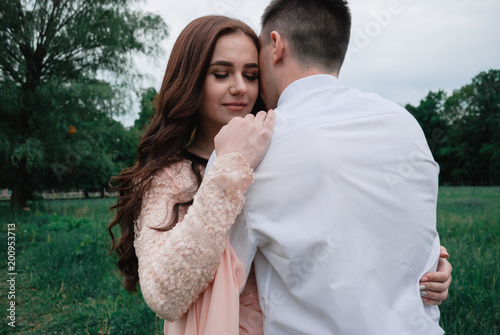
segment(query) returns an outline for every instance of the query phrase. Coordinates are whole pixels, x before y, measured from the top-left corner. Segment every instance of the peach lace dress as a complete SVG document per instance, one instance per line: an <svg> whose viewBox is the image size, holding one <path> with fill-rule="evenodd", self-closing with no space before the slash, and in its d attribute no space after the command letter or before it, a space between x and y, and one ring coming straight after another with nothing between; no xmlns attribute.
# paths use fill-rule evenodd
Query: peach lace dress
<svg viewBox="0 0 500 335"><path fill-rule="evenodd" d="M224 335L263 334L262 325L262 316L254 283L251 279L240 297L240 293L244 286L246 270L229 243L227 232L240 212L244 201L244 194L253 180L252 171L239 153L231 153L215 159L209 172L201 184L194 197L192 205L187 210L180 206L178 223L170 230L164 233L150 228L155 227L163 227L171 218L173 206L177 203L188 201L183 195L192 191L196 181L190 161L184 160L162 170L153 177L150 188L144 196L141 212L136 223L134 246L139 263L139 274L141 291L148 306L160 317L165 319L165 334L174 335Z"/></svg>

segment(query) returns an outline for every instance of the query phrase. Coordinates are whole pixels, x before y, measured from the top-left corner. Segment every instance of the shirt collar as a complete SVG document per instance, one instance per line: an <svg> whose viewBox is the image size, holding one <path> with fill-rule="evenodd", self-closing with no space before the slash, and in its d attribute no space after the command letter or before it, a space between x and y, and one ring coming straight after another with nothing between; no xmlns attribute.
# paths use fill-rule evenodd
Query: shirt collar
<svg viewBox="0 0 500 335"><path fill-rule="evenodd" d="M295 97L303 92L308 91L315 88L336 87L342 86L339 80L335 76L328 74L316 74L318 75L313 75L302 78L295 81L285 88L285 89L280 96L277 105L277 107Z"/></svg>

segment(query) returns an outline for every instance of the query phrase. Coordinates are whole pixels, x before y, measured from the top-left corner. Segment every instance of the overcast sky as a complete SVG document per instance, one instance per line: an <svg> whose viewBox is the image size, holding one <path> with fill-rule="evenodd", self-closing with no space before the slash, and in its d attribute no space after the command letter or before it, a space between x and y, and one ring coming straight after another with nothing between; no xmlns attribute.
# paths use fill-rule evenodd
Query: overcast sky
<svg viewBox="0 0 500 335"><path fill-rule="evenodd" d="M470 82L472 78L480 72L495 68L500 70L500 0L350 0L350 4L353 20L351 42L347 60L342 69L339 78L344 85L358 88L366 92L375 92L384 97L403 105L409 103L416 105L431 90L443 89L450 92ZM150 75L141 86L160 88L170 51L176 39L184 27L196 17L213 14L221 14L237 18L247 23L259 33L260 29L260 17L270 0L147 0L141 6L142 10L161 15L169 28L169 35L163 44L165 51L164 56L151 60L139 59L137 63L141 72ZM121 119L126 126L131 125L137 116L135 112Z"/></svg>

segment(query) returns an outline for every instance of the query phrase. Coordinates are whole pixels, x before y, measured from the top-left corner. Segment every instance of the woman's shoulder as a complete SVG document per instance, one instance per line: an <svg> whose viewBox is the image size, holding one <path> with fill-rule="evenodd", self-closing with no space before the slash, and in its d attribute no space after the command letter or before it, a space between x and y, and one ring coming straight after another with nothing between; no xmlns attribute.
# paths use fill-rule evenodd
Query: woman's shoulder
<svg viewBox="0 0 500 335"><path fill-rule="evenodd" d="M152 178L153 185L160 184L168 183L168 185L175 184L181 184L183 180L191 181L192 179L191 174L192 176L191 162L183 158L182 160L172 163L160 169L156 173Z"/></svg>
<svg viewBox="0 0 500 335"><path fill-rule="evenodd" d="M203 174L204 167L206 163L203 158L194 155L189 153L188 155L183 155L179 160L168 165L160 169L153 177L152 181L153 185L161 184L174 185L181 189L189 188L197 180L193 170L193 162L196 162L201 174Z"/></svg>
<svg viewBox="0 0 500 335"><path fill-rule="evenodd" d="M153 178L159 178L172 177L176 177L176 176L188 173L191 168L191 162L186 159L182 159L180 160L172 163L167 166L163 167L155 174Z"/></svg>

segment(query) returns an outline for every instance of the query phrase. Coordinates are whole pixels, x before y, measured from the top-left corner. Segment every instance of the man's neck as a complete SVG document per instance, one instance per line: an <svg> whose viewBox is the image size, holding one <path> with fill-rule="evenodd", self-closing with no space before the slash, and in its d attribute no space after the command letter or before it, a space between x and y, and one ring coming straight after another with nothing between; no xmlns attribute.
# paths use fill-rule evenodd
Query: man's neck
<svg viewBox="0 0 500 335"><path fill-rule="evenodd" d="M280 79L278 84L279 92L280 96L287 87L294 82L303 78L315 75L322 74L326 74L334 76L338 78L338 72L324 72L326 71L317 67L305 67L301 66L294 62L293 64L287 64L289 65L280 72L282 72L279 76Z"/></svg>

